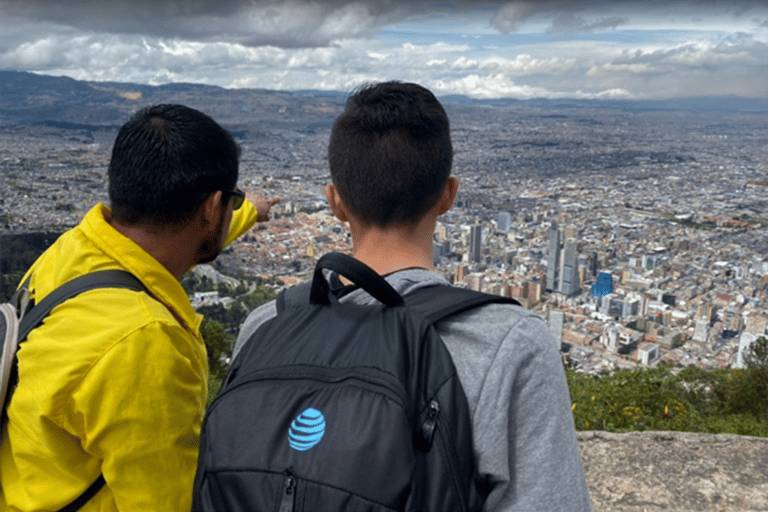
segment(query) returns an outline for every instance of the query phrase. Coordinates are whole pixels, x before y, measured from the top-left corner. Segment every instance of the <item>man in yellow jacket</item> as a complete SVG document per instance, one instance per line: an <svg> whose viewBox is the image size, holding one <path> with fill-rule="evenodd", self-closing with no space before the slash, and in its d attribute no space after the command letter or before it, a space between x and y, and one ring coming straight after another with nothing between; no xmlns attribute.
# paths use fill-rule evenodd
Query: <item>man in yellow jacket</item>
<svg viewBox="0 0 768 512"><path fill-rule="evenodd" d="M21 345L18 355L19 383L8 406L8 423L0 443L0 511L57 511L79 496L102 474L106 484L79 510L86 511L189 511L199 442L200 426L206 401L208 369L206 351L199 329L202 317L195 313L179 280L192 266L213 260L224 247L258 221L268 220L269 209L277 200L257 199L253 205L237 187L239 148L230 134L204 113L179 105L159 105L140 111L122 127L116 139L108 171L110 207L97 204L77 226L60 237L29 270L31 295L37 303L68 280L96 270L121 269L129 271L143 283L150 294L123 289L95 289L62 303Z"/></svg>

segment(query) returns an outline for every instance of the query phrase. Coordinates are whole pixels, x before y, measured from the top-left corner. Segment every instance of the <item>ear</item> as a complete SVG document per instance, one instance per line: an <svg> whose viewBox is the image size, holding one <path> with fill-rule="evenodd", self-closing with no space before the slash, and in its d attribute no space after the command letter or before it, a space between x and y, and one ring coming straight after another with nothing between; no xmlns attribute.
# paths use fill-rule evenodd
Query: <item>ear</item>
<svg viewBox="0 0 768 512"><path fill-rule="evenodd" d="M330 208L335 217L336 217L343 222L349 222L349 217L345 207L336 187L332 184L328 184L325 189L325 194Z"/></svg>
<svg viewBox="0 0 768 512"><path fill-rule="evenodd" d="M442 215L448 211L454 204L459 188L459 181L456 177L450 176L447 181L443 193L439 202L438 215Z"/></svg>
<svg viewBox="0 0 768 512"><path fill-rule="evenodd" d="M215 191L209 195L200 208L199 214L204 226L209 225L215 226L217 225L222 214L222 210L224 206L222 202L222 191Z"/></svg>

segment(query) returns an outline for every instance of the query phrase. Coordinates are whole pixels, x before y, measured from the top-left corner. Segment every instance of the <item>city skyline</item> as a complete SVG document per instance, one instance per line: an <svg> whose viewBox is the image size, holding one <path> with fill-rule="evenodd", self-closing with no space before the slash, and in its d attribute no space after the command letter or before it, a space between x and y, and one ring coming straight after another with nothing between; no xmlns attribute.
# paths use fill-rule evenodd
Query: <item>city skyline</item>
<svg viewBox="0 0 768 512"><path fill-rule="evenodd" d="M703 108L685 110L677 101L664 108L647 102L471 102L449 100L444 103L450 116L454 149L453 173L461 183L455 206L440 219L433 247L437 272L457 285L517 299L527 308L547 319L574 365L592 374L667 361L679 369L693 364L706 369L739 365L739 351L768 331L768 229L766 118L759 101L739 102L743 107L718 110ZM279 286L290 286L309 278L317 258L328 251L351 251L350 231L329 212L323 190L328 181L327 146L331 121L343 107L343 96L219 90L205 87L143 87L132 84L85 83L21 73L1 73L3 122L0 138L0 234L61 231L76 224L96 202L106 201L106 172L111 146L120 122L144 103L169 102L180 97L230 126L242 146L239 186L248 193L282 197L271 222L258 225L217 259L220 268ZM599 271L611 274L605 295L591 293Z"/></svg>
<svg viewBox="0 0 768 512"><path fill-rule="evenodd" d="M677 97L733 95L756 98L768 96L768 7L763 1L739 0L730 2L674 0L667 2L528 0L476 2L468 1L415 3L400 0L330 1L187 1L183 0L98 2L90 0L59 3L46 0L5 0L0 3L0 58L3 68L90 80L158 84L182 82L201 83L231 88L262 88L278 90L330 90L347 92L365 82L395 79L421 83L440 95L461 94L477 98L535 98L660 99Z"/></svg>

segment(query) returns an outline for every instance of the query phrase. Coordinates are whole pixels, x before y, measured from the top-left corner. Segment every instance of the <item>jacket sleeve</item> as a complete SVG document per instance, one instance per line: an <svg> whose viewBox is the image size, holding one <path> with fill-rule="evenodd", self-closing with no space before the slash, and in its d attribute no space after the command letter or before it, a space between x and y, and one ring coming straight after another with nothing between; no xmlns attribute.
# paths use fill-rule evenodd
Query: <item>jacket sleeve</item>
<svg viewBox="0 0 768 512"><path fill-rule="evenodd" d="M474 419L474 428L483 433L476 449L480 471L492 482L492 490L486 503L485 511L529 512L534 511L561 512L591 512L592 508L586 483L572 416L570 399L562 363L551 334L541 319L532 315L523 318L514 325L503 341L493 361L480 397Z"/></svg>
<svg viewBox="0 0 768 512"><path fill-rule="evenodd" d="M224 245L225 247L229 245L237 238L250 230L257 221L258 212L252 202L246 199L241 207L234 211L230 225L229 233Z"/></svg>
<svg viewBox="0 0 768 512"><path fill-rule="evenodd" d="M153 511L190 510L193 482L199 446L199 439L207 385L207 369L204 345L179 326L155 321L138 328L110 347L92 367L72 394L63 420L67 429L79 437L85 451L102 461L101 469L118 511Z"/></svg>

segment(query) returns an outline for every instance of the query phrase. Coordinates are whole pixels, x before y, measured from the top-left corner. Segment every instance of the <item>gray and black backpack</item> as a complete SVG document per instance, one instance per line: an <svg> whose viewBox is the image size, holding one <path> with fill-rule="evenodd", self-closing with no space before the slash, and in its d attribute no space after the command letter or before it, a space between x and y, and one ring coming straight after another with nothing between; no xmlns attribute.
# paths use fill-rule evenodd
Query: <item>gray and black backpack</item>
<svg viewBox="0 0 768 512"><path fill-rule="evenodd" d="M356 259L333 252L319 259L311 285L294 287L278 299L278 315L261 326L244 345L204 419L193 507L194 512L248 511L252 512L327 511L410 511L437 512L481 510L488 486L476 475L469 407L450 354L432 324L451 315L491 302L516 303L512 300L448 286L427 287L403 298L382 277ZM332 270L347 277L379 301L376 305L341 304L329 288L322 269Z"/></svg>

